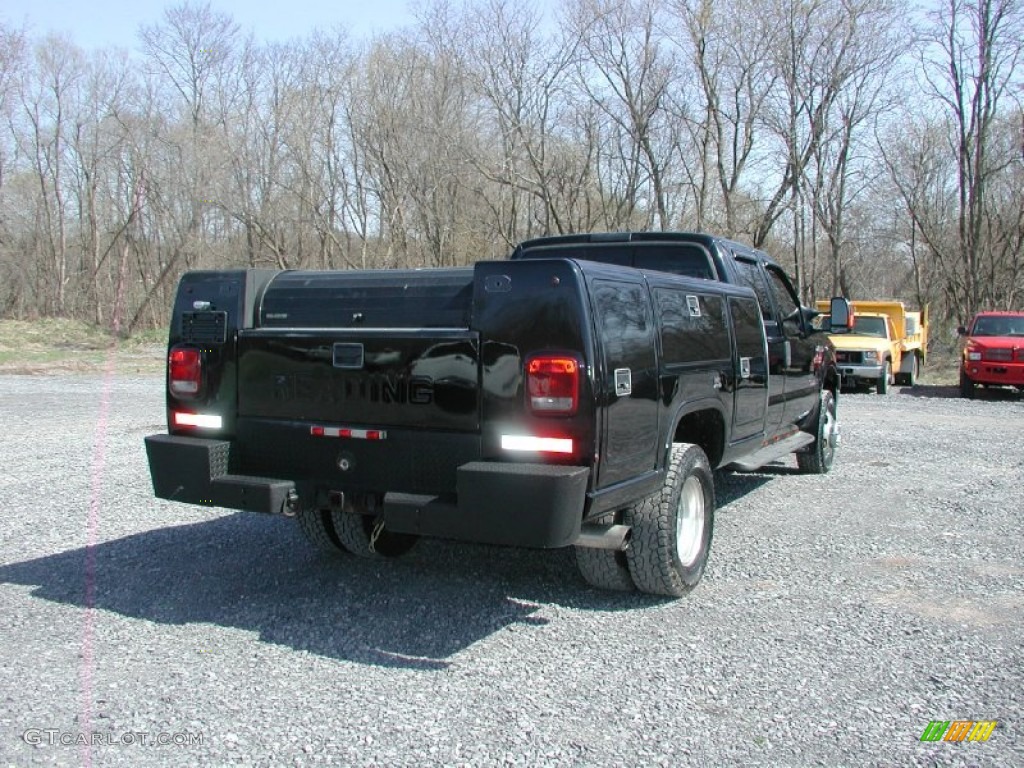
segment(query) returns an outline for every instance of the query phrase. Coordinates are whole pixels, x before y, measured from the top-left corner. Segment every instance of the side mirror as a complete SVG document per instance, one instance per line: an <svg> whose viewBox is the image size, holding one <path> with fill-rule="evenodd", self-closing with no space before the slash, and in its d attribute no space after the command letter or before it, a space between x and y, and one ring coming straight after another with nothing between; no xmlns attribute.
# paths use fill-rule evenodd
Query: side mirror
<svg viewBox="0 0 1024 768"><path fill-rule="evenodd" d="M852 309L849 300L843 297L834 297L831 299L830 308L831 329L832 333L849 331L851 325L852 315Z"/></svg>
<svg viewBox="0 0 1024 768"><path fill-rule="evenodd" d="M964 336L968 335L967 328L964 326L958 326L957 330L957 334L960 336Z"/></svg>

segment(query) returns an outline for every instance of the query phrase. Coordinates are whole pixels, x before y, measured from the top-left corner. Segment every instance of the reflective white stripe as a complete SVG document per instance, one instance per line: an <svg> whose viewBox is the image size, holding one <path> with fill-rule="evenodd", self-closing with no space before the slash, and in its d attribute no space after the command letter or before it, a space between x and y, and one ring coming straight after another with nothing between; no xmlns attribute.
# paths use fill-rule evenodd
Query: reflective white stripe
<svg viewBox="0 0 1024 768"><path fill-rule="evenodd" d="M553 438L524 435L501 435L501 447L505 450L516 451L562 453L571 454L573 450L573 440L566 438Z"/></svg>
<svg viewBox="0 0 1024 768"><path fill-rule="evenodd" d="M223 421L221 415L188 413L180 412L174 412L174 423L179 426L189 426L216 429L222 428Z"/></svg>

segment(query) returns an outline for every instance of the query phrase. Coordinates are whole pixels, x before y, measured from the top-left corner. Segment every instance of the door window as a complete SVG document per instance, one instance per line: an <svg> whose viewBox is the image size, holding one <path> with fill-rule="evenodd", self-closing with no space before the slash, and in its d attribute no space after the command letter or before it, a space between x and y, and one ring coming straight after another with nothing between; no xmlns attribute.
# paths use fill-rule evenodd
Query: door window
<svg viewBox="0 0 1024 768"><path fill-rule="evenodd" d="M802 321L799 306L792 288L789 282L778 268L769 265L766 270L769 278L776 305L779 309L783 324L783 331L788 336L798 335L802 330Z"/></svg>
<svg viewBox="0 0 1024 768"><path fill-rule="evenodd" d="M773 328L775 324L769 287L759 266L756 262L740 258L736 258L736 263L740 280L742 284L753 289L757 297L763 319L767 330Z"/></svg>

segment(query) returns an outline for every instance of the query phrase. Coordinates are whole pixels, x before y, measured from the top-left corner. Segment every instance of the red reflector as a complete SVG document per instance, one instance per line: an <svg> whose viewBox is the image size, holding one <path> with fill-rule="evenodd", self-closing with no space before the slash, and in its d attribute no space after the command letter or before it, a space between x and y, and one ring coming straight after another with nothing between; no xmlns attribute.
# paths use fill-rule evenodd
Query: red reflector
<svg viewBox="0 0 1024 768"><path fill-rule="evenodd" d="M199 393L202 377L202 361L201 350L193 348L175 348L170 352L168 360L168 371L169 389L173 394L191 396Z"/></svg>
<svg viewBox="0 0 1024 768"><path fill-rule="evenodd" d="M556 356L539 356L528 359L526 368L528 397L531 410L540 415L570 415L576 412L578 405L580 364L575 358Z"/></svg>
<svg viewBox="0 0 1024 768"><path fill-rule="evenodd" d="M362 439L371 440L385 440L388 433L384 430L370 430L338 427L310 426L310 436L321 437Z"/></svg>

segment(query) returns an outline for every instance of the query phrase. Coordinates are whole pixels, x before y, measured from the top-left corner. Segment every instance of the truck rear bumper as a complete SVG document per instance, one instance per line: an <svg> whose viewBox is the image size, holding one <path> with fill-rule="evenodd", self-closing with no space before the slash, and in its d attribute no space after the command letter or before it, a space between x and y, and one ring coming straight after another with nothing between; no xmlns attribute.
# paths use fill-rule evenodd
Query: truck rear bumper
<svg viewBox="0 0 1024 768"><path fill-rule="evenodd" d="M589 475L588 467L496 462L471 462L458 467L456 499L388 493L385 497L383 508L385 527L394 531L483 543L540 548L556 548L573 544L579 538Z"/></svg>
<svg viewBox="0 0 1024 768"><path fill-rule="evenodd" d="M457 468L456 498L387 493L381 513L387 530L484 543L541 548L565 547L579 540L590 469L578 466L473 461ZM299 494L292 480L228 474L231 442L161 434L144 438L156 497L187 503L269 513L293 514L299 506Z"/></svg>
<svg viewBox="0 0 1024 768"><path fill-rule="evenodd" d="M243 510L279 513L294 513L298 499L294 483L283 479L255 477L228 474L230 445L228 441L159 434L146 437L145 441L154 493L159 498L193 504Z"/></svg>

